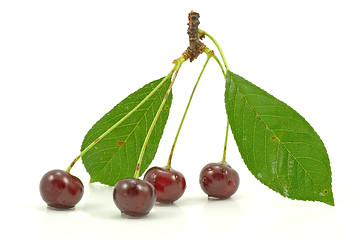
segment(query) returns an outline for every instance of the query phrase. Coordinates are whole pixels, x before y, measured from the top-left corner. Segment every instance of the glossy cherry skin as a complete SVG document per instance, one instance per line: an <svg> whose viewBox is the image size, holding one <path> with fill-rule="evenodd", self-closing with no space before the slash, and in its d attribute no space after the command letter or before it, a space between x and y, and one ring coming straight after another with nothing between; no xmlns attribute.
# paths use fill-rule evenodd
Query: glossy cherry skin
<svg viewBox="0 0 360 240"><path fill-rule="evenodd" d="M240 181L238 173L233 169L229 165L220 163L209 163L201 170L200 175L199 181L202 189L209 197L213 197L221 199L225 199L230 197L235 193L239 186L239 181Z"/></svg>
<svg viewBox="0 0 360 240"><path fill-rule="evenodd" d="M43 176L40 182L40 193L43 200L47 203L49 207L62 209L66 209L73 208L81 199L83 195L84 191L84 187L80 179L76 177L65 171L56 169L48 172Z"/></svg>
<svg viewBox="0 0 360 240"><path fill-rule="evenodd" d="M113 193L113 199L115 204L120 211L125 214L131 216L140 217L148 214L153 207L155 203L156 199L156 192L154 186L148 182L138 179L131 178L127 178L121 180L115 185Z"/></svg>
<svg viewBox="0 0 360 240"><path fill-rule="evenodd" d="M170 169L157 167L153 167L148 170L145 175L144 179L152 184L156 190L156 194L157 196L156 201L162 203L172 203L180 198L183 194L186 188L186 181L184 175L179 172L171 168Z"/></svg>

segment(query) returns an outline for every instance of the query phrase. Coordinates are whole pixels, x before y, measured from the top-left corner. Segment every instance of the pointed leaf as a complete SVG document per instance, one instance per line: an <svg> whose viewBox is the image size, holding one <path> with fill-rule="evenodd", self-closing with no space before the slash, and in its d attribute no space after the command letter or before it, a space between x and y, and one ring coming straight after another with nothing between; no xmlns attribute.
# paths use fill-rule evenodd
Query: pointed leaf
<svg viewBox="0 0 360 240"><path fill-rule="evenodd" d="M101 140L82 157L83 164L91 177L91 182L98 182L112 186L116 184L120 179L133 177L140 152L144 142L147 133L159 107L170 84L170 78L139 108L123 122ZM84 139L81 147L81 151L83 150L103 133L111 127L136 106L159 84L163 78L161 78L146 85L130 95L122 101L106 114L89 130ZM170 94L156 123L149 140L145 151L140 171L140 175L145 171L152 161L156 153L168 117L172 99L172 94Z"/></svg>
<svg viewBox="0 0 360 240"><path fill-rule="evenodd" d="M320 201L330 205L334 205L331 181L331 171L330 164L326 149L320 138L307 121L298 113L287 105L245 79L228 70L226 78L226 87L225 96L226 110L231 129L242 157L248 168L255 177L264 184L284 196L293 199L303 200Z"/></svg>

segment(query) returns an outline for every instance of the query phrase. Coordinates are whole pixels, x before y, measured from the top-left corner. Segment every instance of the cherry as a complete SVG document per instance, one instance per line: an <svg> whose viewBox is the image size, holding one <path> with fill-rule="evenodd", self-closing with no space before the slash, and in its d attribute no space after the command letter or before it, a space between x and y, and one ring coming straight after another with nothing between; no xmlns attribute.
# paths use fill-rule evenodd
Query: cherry
<svg viewBox="0 0 360 240"><path fill-rule="evenodd" d="M76 177L65 171L56 169L48 172L43 176L40 182L40 193L43 200L47 203L49 207L64 209L73 208L81 199L83 195L84 191L84 187L80 179Z"/></svg>
<svg viewBox="0 0 360 240"><path fill-rule="evenodd" d="M171 168L169 170L165 167L162 168L158 167L153 167L148 170L145 175L144 179L152 184L156 190L156 201L162 203L171 203L179 199L183 194L185 190L186 186L186 182L184 176L179 172Z"/></svg>
<svg viewBox="0 0 360 240"><path fill-rule="evenodd" d="M149 182L134 178L127 178L121 180L115 185L113 193L113 198L115 205L119 208L121 212L127 215L138 217L143 216L149 213L155 203L156 197L156 192L154 187Z"/></svg>
<svg viewBox="0 0 360 240"><path fill-rule="evenodd" d="M219 163L209 163L201 170L199 179L202 190L210 197L221 198L219 199L224 199L228 198L234 194L238 188L239 184L239 177L238 173L227 164Z"/></svg>

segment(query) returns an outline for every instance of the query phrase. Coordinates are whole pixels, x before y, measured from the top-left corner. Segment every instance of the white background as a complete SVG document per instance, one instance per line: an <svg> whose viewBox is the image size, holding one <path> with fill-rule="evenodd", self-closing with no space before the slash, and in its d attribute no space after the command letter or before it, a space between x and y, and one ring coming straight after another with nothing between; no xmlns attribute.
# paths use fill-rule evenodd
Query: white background
<svg viewBox="0 0 360 240"><path fill-rule="evenodd" d="M145 1L14 1L0 1L0 105L1 215L1 239L29 238L36 239L135 239L182 239L196 236L200 239L225 239L229 237L243 239L358 239L359 193L359 129L360 34L359 30L360 20L358 1L306 1ZM187 180L187 189L183 197L172 206L155 206L147 218L131 219L122 216L112 201L112 189L98 184L88 185L89 178L80 160L71 172L83 180L86 192L81 202L72 211L53 211L48 209L39 194L38 185L43 174L54 168L65 169L79 152L82 139L93 124L122 99L145 84L166 75L172 67L172 60L180 56L188 45L187 16L191 9L200 13L200 27L216 37L223 48L231 70L244 77L290 105L308 120L325 142L331 162L335 208L324 204L289 200L270 190L255 179L244 165L231 134L228 145L228 161L239 173L241 181L239 190L232 198L224 201L209 201L198 185L198 173L205 164L221 160L226 120L223 97L224 81L215 62L210 62L198 87L174 153L173 167L183 173ZM165 165L182 113L205 58L201 55L196 62L184 63L173 88L174 98L169 119L153 165ZM208 48L216 49L209 39L204 39Z"/></svg>

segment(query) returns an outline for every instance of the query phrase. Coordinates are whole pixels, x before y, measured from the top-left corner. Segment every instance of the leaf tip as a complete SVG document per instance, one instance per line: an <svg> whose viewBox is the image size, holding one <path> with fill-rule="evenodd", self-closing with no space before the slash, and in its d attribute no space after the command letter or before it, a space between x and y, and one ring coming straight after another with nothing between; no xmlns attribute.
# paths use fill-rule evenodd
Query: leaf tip
<svg viewBox="0 0 360 240"><path fill-rule="evenodd" d="M332 198L328 199L330 200L325 203L331 206L335 206L335 202L333 196L330 197Z"/></svg>
<svg viewBox="0 0 360 240"><path fill-rule="evenodd" d="M329 199L326 199L328 200L322 201L322 202L330 206L335 206L335 203L333 198Z"/></svg>

